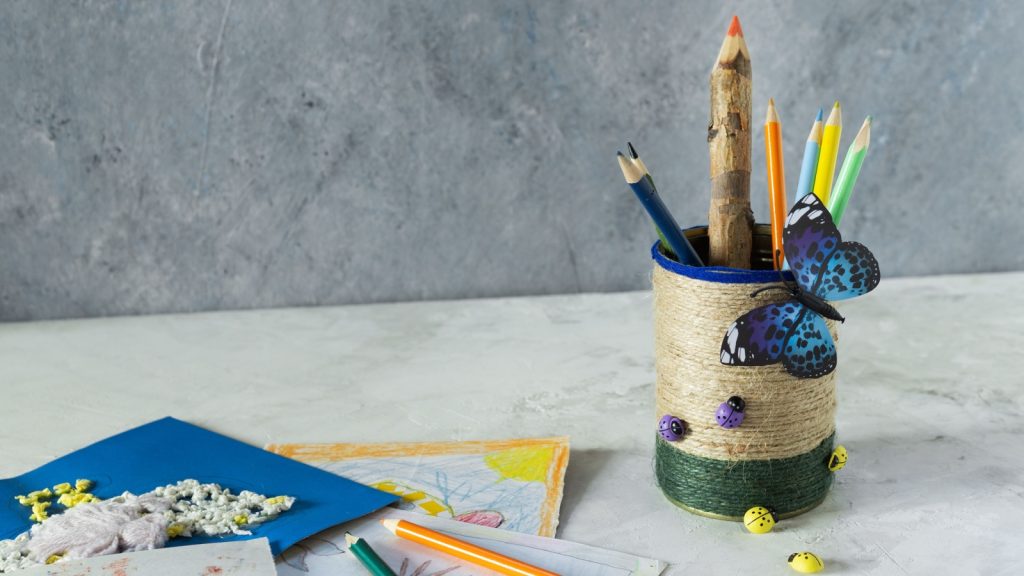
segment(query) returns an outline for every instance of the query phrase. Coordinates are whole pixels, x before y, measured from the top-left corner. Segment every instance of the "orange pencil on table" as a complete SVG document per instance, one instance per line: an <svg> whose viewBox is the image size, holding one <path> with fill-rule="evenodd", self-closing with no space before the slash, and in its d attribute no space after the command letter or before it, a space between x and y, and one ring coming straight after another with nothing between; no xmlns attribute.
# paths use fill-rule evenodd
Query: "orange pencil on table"
<svg viewBox="0 0 1024 576"><path fill-rule="evenodd" d="M772 251L774 268L778 270L782 268L784 258L782 238L786 215L786 197L782 143L781 126L773 99L770 99L768 105L765 132L767 175L771 222Z"/></svg>
<svg viewBox="0 0 1024 576"><path fill-rule="evenodd" d="M380 521L384 527L395 535L501 573L513 576L558 576L557 574L457 539L408 521L395 519L384 519Z"/></svg>

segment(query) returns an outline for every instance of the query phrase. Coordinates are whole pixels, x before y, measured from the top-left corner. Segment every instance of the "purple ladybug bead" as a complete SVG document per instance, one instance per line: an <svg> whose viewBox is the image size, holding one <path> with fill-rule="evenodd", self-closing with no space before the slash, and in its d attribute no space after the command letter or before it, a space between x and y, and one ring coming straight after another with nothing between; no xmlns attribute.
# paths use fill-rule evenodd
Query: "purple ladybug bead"
<svg viewBox="0 0 1024 576"><path fill-rule="evenodd" d="M664 415L661 419L659 425L659 432L664 439L668 441L673 442L681 440L685 432L685 423L680 419L671 415Z"/></svg>
<svg viewBox="0 0 1024 576"><path fill-rule="evenodd" d="M733 429L741 425L745 415L744 413L745 403L741 397L737 396L732 396L725 402L720 405L716 413L716 419L719 425L727 429Z"/></svg>

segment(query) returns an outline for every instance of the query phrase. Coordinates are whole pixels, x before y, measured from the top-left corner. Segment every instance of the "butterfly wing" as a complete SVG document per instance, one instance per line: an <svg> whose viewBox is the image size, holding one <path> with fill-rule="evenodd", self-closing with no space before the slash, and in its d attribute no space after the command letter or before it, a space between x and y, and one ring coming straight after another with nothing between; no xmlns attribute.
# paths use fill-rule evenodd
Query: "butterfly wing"
<svg viewBox="0 0 1024 576"><path fill-rule="evenodd" d="M812 291L826 262L841 242L841 236L833 221L829 212L812 192L797 201L789 213L783 233L783 245L786 258L797 282L803 290Z"/></svg>
<svg viewBox="0 0 1024 576"><path fill-rule="evenodd" d="M826 300L836 301L855 297L873 290L880 282L880 268L872 253L864 245L854 242L843 242L829 212L813 193L801 198L789 213L784 231L784 248L787 260L800 287Z"/></svg>
<svg viewBox="0 0 1024 576"><path fill-rule="evenodd" d="M801 378L816 378L827 375L835 369L837 362L835 345L824 319L818 314L800 305L801 312L794 329L785 343L782 361L788 372L794 376Z"/></svg>
<svg viewBox="0 0 1024 576"><path fill-rule="evenodd" d="M880 271L878 263L868 248L858 242L842 242L837 250L830 256L823 269L813 293L822 298L833 301L848 299L870 292L880 283Z"/></svg>
<svg viewBox="0 0 1024 576"><path fill-rule="evenodd" d="M796 301L787 301L782 303L770 304L756 308L740 317L730 325L722 342L720 354L721 363L729 365L754 366L771 364L779 362L785 347L787 337L796 325L800 312L805 308Z"/></svg>

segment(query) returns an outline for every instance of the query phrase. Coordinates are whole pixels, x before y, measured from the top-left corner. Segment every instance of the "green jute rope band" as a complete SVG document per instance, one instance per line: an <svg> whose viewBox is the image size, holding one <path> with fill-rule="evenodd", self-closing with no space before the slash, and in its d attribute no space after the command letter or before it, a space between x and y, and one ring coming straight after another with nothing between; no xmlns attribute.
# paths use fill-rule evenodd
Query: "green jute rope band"
<svg viewBox="0 0 1024 576"><path fill-rule="evenodd" d="M832 482L832 475L827 466L827 460L833 449L834 433L811 451L801 455L782 459L731 461L712 459L685 453L658 436L656 440L655 471L658 483L670 501L691 511L717 518L739 520L748 509L754 506L765 506L774 509L781 516L794 515L813 507L823 500Z"/></svg>

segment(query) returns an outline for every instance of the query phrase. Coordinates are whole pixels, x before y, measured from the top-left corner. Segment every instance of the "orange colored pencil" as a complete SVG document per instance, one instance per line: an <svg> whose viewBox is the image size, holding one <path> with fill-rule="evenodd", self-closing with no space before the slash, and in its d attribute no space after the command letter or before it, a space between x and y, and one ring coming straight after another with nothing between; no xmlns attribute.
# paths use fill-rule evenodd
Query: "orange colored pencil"
<svg viewBox="0 0 1024 576"><path fill-rule="evenodd" d="M432 530L411 522L395 519L384 519L380 521L384 527L395 535L501 573L513 576L559 576L555 573L550 572Z"/></svg>
<svg viewBox="0 0 1024 576"><path fill-rule="evenodd" d="M772 250L774 267L777 271L782 268L784 258L782 238L786 215L786 197L781 125L774 103L771 98L768 105L765 132L767 175L771 221Z"/></svg>

